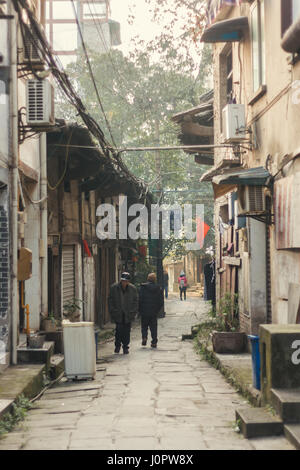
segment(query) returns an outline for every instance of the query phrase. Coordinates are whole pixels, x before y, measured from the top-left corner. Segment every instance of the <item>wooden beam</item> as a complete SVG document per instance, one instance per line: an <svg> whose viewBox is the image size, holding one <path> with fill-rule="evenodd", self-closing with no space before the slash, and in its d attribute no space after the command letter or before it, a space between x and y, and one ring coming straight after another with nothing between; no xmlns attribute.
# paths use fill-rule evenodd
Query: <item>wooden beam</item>
<svg viewBox="0 0 300 470"><path fill-rule="evenodd" d="M208 137L214 136L214 128L211 126L204 126L192 121L183 121L181 124L181 129L183 134L186 134L196 136L210 136Z"/></svg>

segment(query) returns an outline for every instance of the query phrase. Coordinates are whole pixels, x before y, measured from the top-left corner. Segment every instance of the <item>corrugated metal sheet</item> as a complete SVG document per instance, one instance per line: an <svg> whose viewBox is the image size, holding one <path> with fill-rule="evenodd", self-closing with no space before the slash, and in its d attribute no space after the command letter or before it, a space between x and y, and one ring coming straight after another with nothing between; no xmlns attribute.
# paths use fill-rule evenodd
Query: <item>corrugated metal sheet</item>
<svg viewBox="0 0 300 470"><path fill-rule="evenodd" d="M292 217L292 205L295 201L292 201L294 179L294 175L284 178L276 182L274 186L274 205L275 225L276 247L278 249L297 248L294 245L293 237L294 233L294 217Z"/></svg>
<svg viewBox="0 0 300 470"><path fill-rule="evenodd" d="M63 246L62 255L62 306L68 301L72 301L75 296L75 253L74 244L69 246Z"/></svg>

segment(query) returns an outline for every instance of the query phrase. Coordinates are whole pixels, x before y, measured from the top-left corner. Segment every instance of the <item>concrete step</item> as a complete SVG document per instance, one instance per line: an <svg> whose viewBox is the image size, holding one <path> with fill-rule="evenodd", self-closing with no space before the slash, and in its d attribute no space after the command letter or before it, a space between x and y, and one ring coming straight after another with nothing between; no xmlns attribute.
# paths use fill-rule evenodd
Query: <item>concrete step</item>
<svg viewBox="0 0 300 470"><path fill-rule="evenodd" d="M272 403L276 411L283 421L285 423L300 423L300 388L295 388L293 389L271 389L271 397Z"/></svg>
<svg viewBox="0 0 300 470"><path fill-rule="evenodd" d="M49 341L53 341L55 344L54 350L54 354L63 354L64 350L63 349L63 334L62 330L57 330L52 332L50 331L41 331L37 334L41 335L45 335L45 340L49 342Z"/></svg>
<svg viewBox="0 0 300 470"><path fill-rule="evenodd" d="M265 437L270 436L279 435L283 434L283 422L278 416L274 416L264 408L246 408L242 409L236 409L236 418L239 427L241 431L245 438L260 437Z"/></svg>
<svg viewBox="0 0 300 470"><path fill-rule="evenodd" d="M286 424L288 425L284 425L284 433L286 437L292 445L294 445L297 450L300 450L300 424Z"/></svg>
<svg viewBox="0 0 300 470"><path fill-rule="evenodd" d="M54 353L54 349L55 345L54 341L45 341L43 348L28 348L25 346L18 347L17 352L17 358L18 364L46 364L46 370L48 371L50 367L50 358Z"/></svg>
<svg viewBox="0 0 300 470"><path fill-rule="evenodd" d="M58 378L64 371L65 364L64 363L64 356L61 354L56 354L51 357L50 362L50 368L49 373L51 380L54 380Z"/></svg>

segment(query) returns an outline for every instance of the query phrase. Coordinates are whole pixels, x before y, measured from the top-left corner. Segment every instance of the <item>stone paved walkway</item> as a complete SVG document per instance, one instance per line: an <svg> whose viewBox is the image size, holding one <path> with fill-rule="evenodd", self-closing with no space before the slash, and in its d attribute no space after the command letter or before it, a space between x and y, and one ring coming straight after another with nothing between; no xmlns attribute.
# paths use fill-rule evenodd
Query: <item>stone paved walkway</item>
<svg viewBox="0 0 300 470"><path fill-rule="evenodd" d="M140 328L138 322L133 328L130 355L113 354L113 342L109 342L99 348L99 358L95 381L69 382L65 379L46 392L16 430L0 441L0 450L7 449L43 450L50 449L64 450L72 449L139 450L214 450L295 449L282 437L246 440L234 431L235 409L241 405L249 406L224 379L222 375L196 354L192 341L181 341L181 334L190 332L191 327L205 317L205 302L192 297L185 302L171 299L166 302L166 317L159 320L159 344L157 350L141 347Z"/></svg>

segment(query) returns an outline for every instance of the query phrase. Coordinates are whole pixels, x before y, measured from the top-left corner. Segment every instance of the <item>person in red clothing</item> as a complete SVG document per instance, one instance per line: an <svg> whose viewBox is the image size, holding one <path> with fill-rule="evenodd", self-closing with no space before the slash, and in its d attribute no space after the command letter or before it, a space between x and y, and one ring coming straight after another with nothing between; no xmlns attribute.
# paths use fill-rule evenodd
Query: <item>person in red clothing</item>
<svg viewBox="0 0 300 470"><path fill-rule="evenodd" d="M182 294L184 294L184 299L185 301L186 299L186 295L187 285L188 285L186 276L184 272L185 271L181 271L180 275L178 278L178 282L180 293L180 300L183 300L182 298Z"/></svg>

